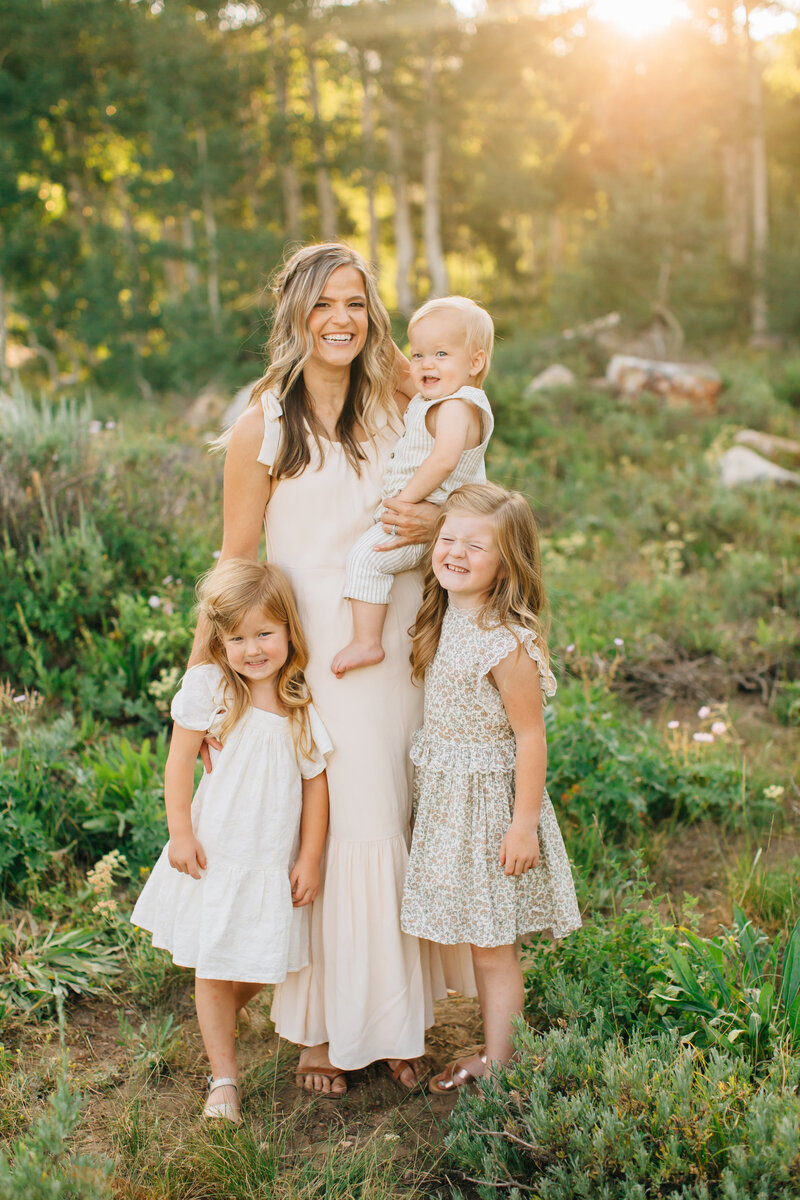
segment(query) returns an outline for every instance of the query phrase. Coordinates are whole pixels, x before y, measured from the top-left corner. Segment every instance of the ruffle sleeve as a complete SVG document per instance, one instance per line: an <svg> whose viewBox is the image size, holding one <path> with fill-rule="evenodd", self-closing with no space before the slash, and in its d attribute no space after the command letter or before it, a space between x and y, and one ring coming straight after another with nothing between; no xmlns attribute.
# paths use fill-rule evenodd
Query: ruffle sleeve
<svg viewBox="0 0 800 1200"><path fill-rule="evenodd" d="M479 676L479 695L483 688L492 686L487 678L490 671L521 645L530 657L537 665L544 702L555 694L557 685L555 678L546 664L546 657L534 632L516 624L510 627L503 626L488 631L485 648L481 657Z"/></svg>
<svg viewBox="0 0 800 1200"><path fill-rule="evenodd" d="M176 724L188 730L201 731L213 731L212 727L218 724L226 710L222 700L224 681L222 674L218 667L211 664L200 664L189 669L183 677L178 691L172 701L171 708L171 715Z"/></svg>
<svg viewBox="0 0 800 1200"><path fill-rule="evenodd" d="M264 433L260 450L257 456L257 461L265 465L271 475L279 452L282 435L282 422L283 410L277 394L273 391L263 392L260 399L264 420Z"/></svg>
<svg viewBox="0 0 800 1200"><path fill-rule="evenodd" d="M326 767L326 757L332 753L333 747L326 729L313 704L309 704L307 711L312 741L311 753L307 755L298 752L298 764L301 775L304 779L311 779L322 773Z"/></svg>

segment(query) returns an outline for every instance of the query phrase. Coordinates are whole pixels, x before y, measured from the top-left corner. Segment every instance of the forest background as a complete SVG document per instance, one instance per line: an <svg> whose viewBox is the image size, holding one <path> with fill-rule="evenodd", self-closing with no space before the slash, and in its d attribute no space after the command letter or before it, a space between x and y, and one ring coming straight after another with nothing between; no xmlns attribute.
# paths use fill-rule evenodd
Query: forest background
<svg viewBox="0 0 800 1200"><path fill-rule="evenodd" d="M770 439L771 456L797 480L800 469L800 3L598 0L190 3L185 0L0 0L0 1193L11 1200L80 1197L307 1200L481 1196L793 1200L800 1190L800 592L797 488L723 485L719 462L746 428ZM343 1106L311 1101L292 1086L296 1050L277 1041L262 998L238 1033L246 1123L237 1133L197 1121L204 1079L189 978L128 924L132 903L165 839L162 783L170 700L185 665L193 627L193 584L220 546L221 459L206 452L234 390L261 374L272 271L296 243L339 236L373 260L401 347L408 313L431 294L465 291L492 311L499 336L487 388L497 420L487 462L490 477L530 496L540 526L559 691L548 711L549 784L572 862L585 928L558 945L535 939L526 950L526 1023L518 1030L518 1061L457 1104L399 1091L378 1067L354 1075ZM614 351L714 365L720 394L691 403L645 390L622 396L602 378ZM481 1040L476 1004L453 998L440 1005L427 1047L435 1070ZM531 389L532 376L557 361L572 370L556 387Z"/></svg>

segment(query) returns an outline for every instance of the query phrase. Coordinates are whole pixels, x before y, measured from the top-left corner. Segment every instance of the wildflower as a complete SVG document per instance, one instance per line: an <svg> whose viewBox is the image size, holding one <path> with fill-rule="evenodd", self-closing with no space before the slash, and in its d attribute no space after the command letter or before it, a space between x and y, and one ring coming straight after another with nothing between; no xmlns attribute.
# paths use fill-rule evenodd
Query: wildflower
<svg viewBox="0 0 800 1200"><path fill-rule="evenodd" d="M676 719L672 719L667 724L667 728L671 730L677 729L680 725L680 721Z"/></svg>
<svg viewBox="0 0 800 1200"><path fill-rule="evenodd" d="M163 603L163 611L165 615L170 616L174 615L175 611L174 606L171 602L167 601Z"/></svg>
<svg viewBox="0 0 800 1200"><path fill-rule="evenodd" d="M110 916L117 911L118 906L115 899L108 897L98 901L92 908L93 913L105 916Z"/></svg>
<svg viewBox="0 0 800 1200"><path fill-rule="evenodd" d="M574 643L570 643L566 648L565 652L569 654L575 651L575 645Z"/></svg>
<svg viewBox="0 0 800 1200"><path fill-rule="evenodd" d="M18 704L24 702L26 698L25 694L21 694L13 697L13 703Z"/></svg>
<svg viewBox="0 0 800 1200"><path fill-rule="evenodd" d="M707 719L710 715L711 711L709 707L704 705L698 710L697 715L701 719Z"/></svg>
<svg viewBox="0 0 800 1200"><path fill-rule="evenodd" d="M105 424L105 429L110 431L116 429L116 422L113 420L108 420Z"/></svg>
<svg viewBox="0 0 800 1200"><path fill-rule="evenodd" d="M680 534L680 525L674 521L670 521L666 526L666 531L670 534L674 536Z"/></svg>
<svg viewBox="0 0 800 1200"><path fill-rule="evenodd" d="M719 737L727 732L727 727L725 723L718 720L713 723L711 727L711 732Z"/></svg>
<svg viewBox="0 0 800 1200"><path fill-rule="evenodd" d="M147 602L150 607L154 609L158 608L161 604L161 600L158 596L153 594L154 595L150 595Z"/></svg>
<svg viewBox="0 0 800 1200"><path fill-rule="evenodd" d="M89 425L89 431L90 435L94 435L98 434L102 432L103 426L102 422L98 420L92 420Z"/></svg>
<svg viewBox="0 0 800 1200"><path fill-rule="evenodd" d="M693 741L700 743L709 744L715 741L713 733L700 731L693 734Z"/></svg>
<svg viewBox="0 0 800 1200"><path fill-rule="evenodd" d="M782 785L770 785L763 789L763 795L767 798L773 800L778 800L784 795L785 789Z"/></svg>
<svg viewBox="0 0 800 1200"><path fill-rule="evenodd" d="M173 578L172 575L168 575L163 578L162 583L163 586L167 586L173 582Z"/></svg>
<svg viewBox="0 0 800 1200"><path fill-rule="evenodd" d="M620 647L624 646L624 640L619 637L615 637L613 640L615 646Z"/></svg>
<svg viewBox="0 0 800 1200"><path fill-rule="evenodd" d="M212 555L212 556L215 560L219 558L221 554L221 550L215 550Z"/></svg>

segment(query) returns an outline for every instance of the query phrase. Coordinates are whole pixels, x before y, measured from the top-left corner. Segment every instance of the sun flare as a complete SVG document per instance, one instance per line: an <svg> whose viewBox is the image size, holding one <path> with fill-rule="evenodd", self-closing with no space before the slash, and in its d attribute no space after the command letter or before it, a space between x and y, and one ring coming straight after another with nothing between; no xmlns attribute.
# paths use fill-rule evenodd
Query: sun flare
<svg viewBox="0 0 800 1200"><path fill-rule="evenodd" d="M682 0L596 0L593 6L593 12L598 18L612 23L631 36L638 37L655 33L670 25L676 18L687 15L687 4Z"/></svg>

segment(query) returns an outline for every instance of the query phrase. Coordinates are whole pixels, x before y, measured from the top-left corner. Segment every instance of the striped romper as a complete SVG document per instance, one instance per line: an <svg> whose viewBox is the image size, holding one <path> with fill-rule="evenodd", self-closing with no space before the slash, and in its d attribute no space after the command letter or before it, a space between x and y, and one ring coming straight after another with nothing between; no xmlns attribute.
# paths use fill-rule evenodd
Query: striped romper
<svg viewBox="0 0 800 1200"><path fill-rule="evenodd" d="M428 411L445 399L460 398L480 409L482 439L479 446L466 450L461 456L455 468L439 487L426 497L427 501L441 505L454 490L464 484L486 482L484 456L494 424L489 402L482 389L467 385L459 389L451 396L427 401L418 393L409 404L404 417L405 429L392 454L383 482L382 497L388 499L398 494L434 449L434 438L427 429L425 421ZM424 556L426 545L411 545L380 553L374 551L375 545L386 545L392 543L393 535L384 531L380 521L384 508L381 503L375 514L374 524L359 538L348 556L344 592L345 598L380 604L389 603L394 574L415 568Z"/></svg>

